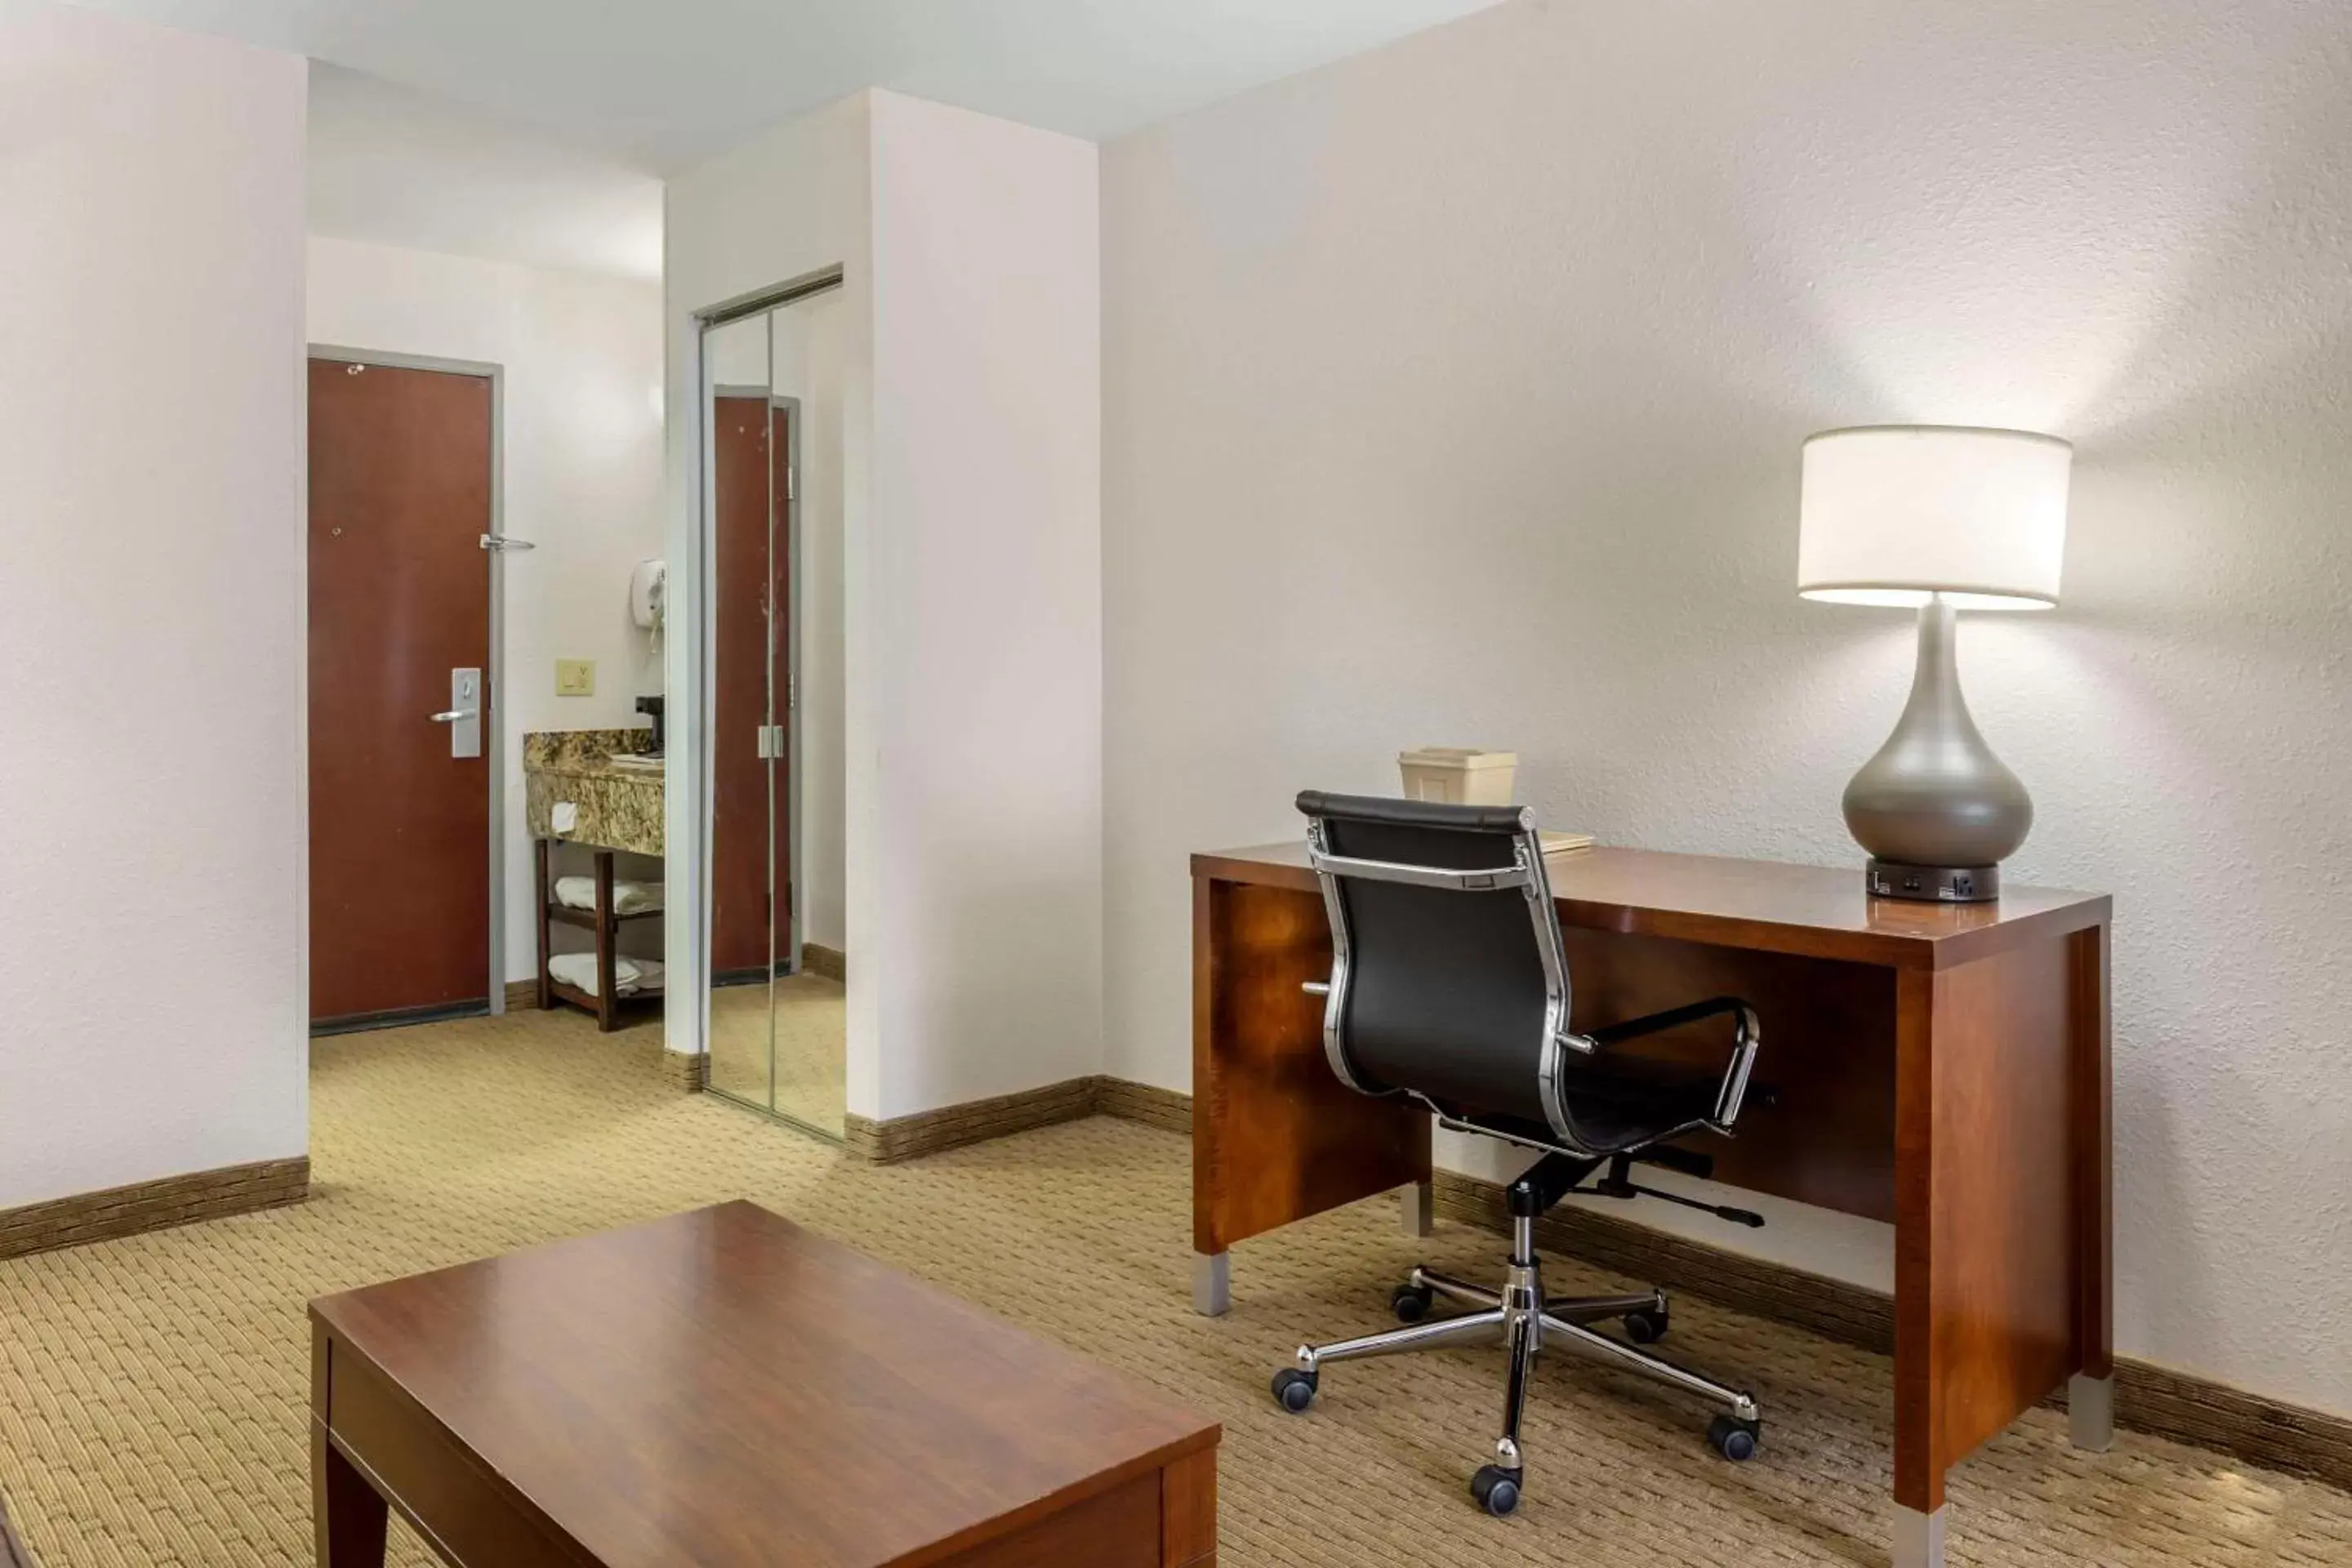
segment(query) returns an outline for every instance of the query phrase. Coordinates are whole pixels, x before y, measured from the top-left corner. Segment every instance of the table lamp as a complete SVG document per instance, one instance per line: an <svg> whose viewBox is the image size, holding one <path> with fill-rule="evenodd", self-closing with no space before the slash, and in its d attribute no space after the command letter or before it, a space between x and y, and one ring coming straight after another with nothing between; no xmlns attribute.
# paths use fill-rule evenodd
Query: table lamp
<svg viewBox="0 0 2352 1568"><path fill-rule="evenodd" d="M2032 823L2032 803L2023 784L1986 744L1964 703L1955 662L1955 612L1959 609L2041 609L2058 602L2072 448L2057 437L2013 430L1922 426L1859 427L1816 434L1802 446L1799 592L1807 598L1837 603L1918 608L1918 652L1911 697L1891 736L1847 784L1842 808L1850 832L1870 857L1866 886L1875 897L1975 903L1999 897L1999 863L2023 843Z"/></svg>

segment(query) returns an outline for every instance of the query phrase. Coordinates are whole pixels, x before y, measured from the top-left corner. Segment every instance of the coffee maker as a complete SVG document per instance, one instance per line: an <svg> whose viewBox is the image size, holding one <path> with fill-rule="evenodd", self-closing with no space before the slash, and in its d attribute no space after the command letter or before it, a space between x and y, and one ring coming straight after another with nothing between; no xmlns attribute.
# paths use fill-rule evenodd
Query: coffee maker
<svg viewBox="0 0 2352 1568"><path fill-rule="evenodd" d="M652 721L652 741L648 754L656 758L663 757L665 751L665 698L661 696L642 696L635 700L635 710L640 713L649 715Z"/></svg>

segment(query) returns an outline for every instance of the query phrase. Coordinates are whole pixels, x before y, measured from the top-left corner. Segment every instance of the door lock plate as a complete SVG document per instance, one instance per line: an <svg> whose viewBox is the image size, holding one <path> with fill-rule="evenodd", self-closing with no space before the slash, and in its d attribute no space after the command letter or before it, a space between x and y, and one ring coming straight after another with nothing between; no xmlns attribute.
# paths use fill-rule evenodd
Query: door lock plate
<svg viewBox="0 0 2352 1568"><path fill-rule="evenodd" d="M449 709L429 716L435 721L448 724L450 734L450 757L460 760L479 758L482 754L482 671L478 668L455 668L451 671Z"/></svg>

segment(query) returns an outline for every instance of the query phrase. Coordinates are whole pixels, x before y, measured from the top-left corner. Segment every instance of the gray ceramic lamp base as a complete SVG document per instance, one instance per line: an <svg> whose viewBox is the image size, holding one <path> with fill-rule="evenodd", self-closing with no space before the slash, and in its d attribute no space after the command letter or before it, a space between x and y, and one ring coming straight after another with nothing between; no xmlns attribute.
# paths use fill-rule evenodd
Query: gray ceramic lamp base
<svg viewBox="0 0 2352 1568"><path fill-rule="evenodd" d="M1871 856L1865 885L1874 896L1936 902L1979 902L1999 897L1999 863L2021 845L2032 824L2032 802L2021 780L1994 754L1977 729L1960 692L1955 658L1955 616L1951 605L1939 595L1920 608L1915 683L1904 713L1886 742L1853 777L1843 795L1843 815L1852 835Z"/></svg>

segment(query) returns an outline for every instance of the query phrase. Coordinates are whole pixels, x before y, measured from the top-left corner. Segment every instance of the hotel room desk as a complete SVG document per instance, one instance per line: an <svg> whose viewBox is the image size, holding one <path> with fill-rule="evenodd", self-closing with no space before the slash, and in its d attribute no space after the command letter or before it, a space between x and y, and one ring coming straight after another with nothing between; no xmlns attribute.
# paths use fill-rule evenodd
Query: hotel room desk
<svg viewBox="0 0 2352 1568"><path fill-rule="evenodd" d="M1895 1228L1895 1499L1938 1539L1945 1471L2072 1376L2076 1441L2101 1447L2112 1414L2107 897L2011 886L1997 904L1942 905L1867 899L1859 871L1594 847L1546 857L1567 944L1576 1028L1728 993L1755 1004L1763 1026L1755 1080L1775 1093L1742 1113L1737 1139L1695 1139L1727 1184L1893 1223ZM1226 1309L1232 1244L1338 1205L1431 1179L1431 1118L1407 1101L1353 1094L1328 1068L1321 1038L1322 1005L1300 983L1329 977L1329 926L1302 844L1193 856L1195 1299L1204 1313ZM1667 1058L1719 1061L1723 1042L1702 1030L1643 1046Z"/></svg>

